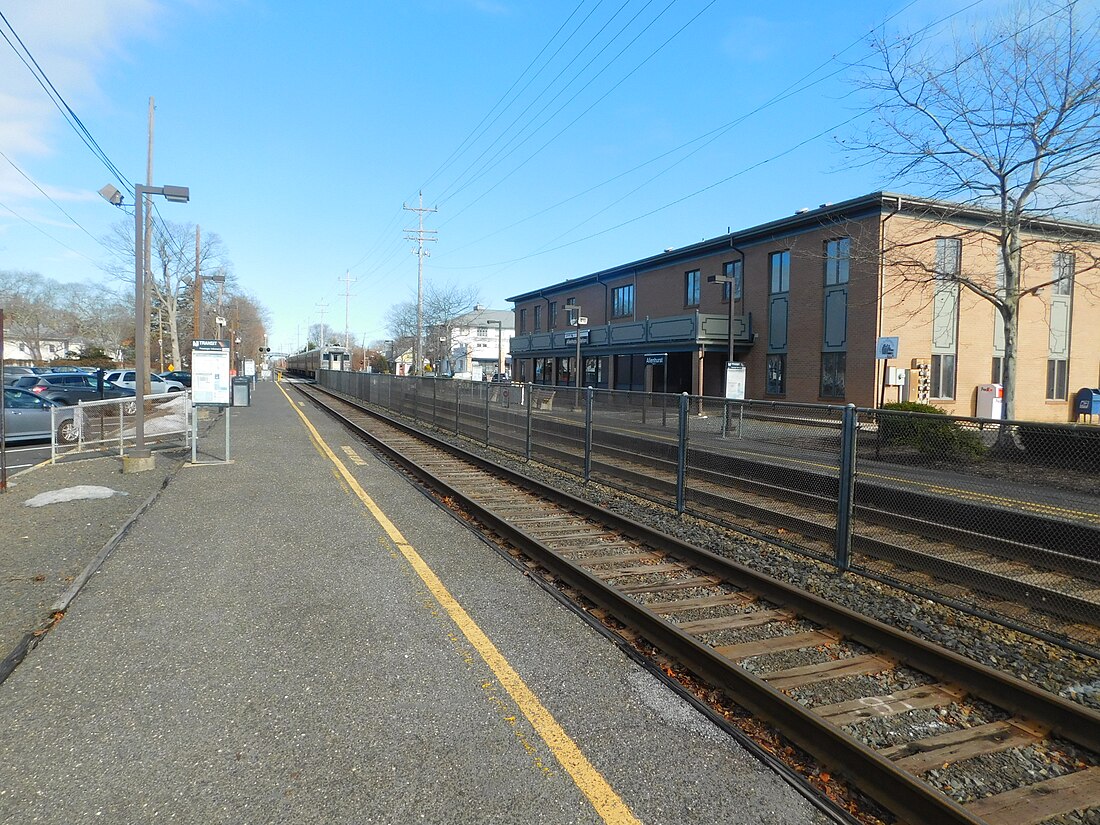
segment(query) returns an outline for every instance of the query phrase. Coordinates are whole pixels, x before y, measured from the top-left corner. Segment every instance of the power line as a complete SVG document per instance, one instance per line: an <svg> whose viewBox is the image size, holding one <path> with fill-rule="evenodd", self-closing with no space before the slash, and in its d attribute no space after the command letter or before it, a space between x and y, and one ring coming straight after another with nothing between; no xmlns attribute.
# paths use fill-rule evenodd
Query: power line
<svg viewBox="0 0 1100 825"><path fill-rule="evenodd" d="M24 52L19 50L4 31L0 28L0 34L46 93L70 126L86 145L115 177L118 182L132 194L133 190L131 185L105 152L53 84L6 17L0 11L0 19L7 27Z"/></svg>
<svg viewBox="0 0 1100 825"><path fill-rule="evenodd" d="M15 216L52 241L78 255L93 264L98 265L97 262L82 253L50 235L34 223L20 214L4 203L0 201L0 206Z"/></svg>
<svg viewBox="0 0 1100 825"><path fill-rule="evenodd" d="M0 150L0 157L2 157L23 177L30 183L76 226L97 243L106 248L99 239L92 236L90 232L74 218L51 197L29 176L4 153Z"/></svg>

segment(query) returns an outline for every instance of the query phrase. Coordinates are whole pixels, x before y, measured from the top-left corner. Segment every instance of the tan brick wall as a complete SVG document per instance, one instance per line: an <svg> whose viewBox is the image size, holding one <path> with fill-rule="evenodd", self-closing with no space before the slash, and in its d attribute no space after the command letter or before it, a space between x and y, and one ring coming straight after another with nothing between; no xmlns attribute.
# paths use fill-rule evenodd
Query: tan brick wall
<svg viewBox="0 0 1100 825"><path fill-rule="evenodd" d="M932 323L932 286L927 283L906 283L906 272L915 282L935 266L935 238L957 236L962 240L962 273L989 289L995 288L997 248L994 240L963 227L896 216L887 221L886 271L882 335L898 335L901 365L908 367L912 358L927 358L931 351ZM1072 313L1068 397L1064 402L1045 400L1049 346L1049 286L1035 296L1024 296L1020 304L1015 417L1019 419L1063 422L1071 419L1073 395L1079 387L1097 379L1100 368L1100 301L1096 298L1100 276L1090 264L1100 250L1096 244L1078 246ZM991 303L966 288L960 289L955 400L934 399L930 402L956 415L974 416L977 386L991 381L995 323L1000 324L1000 316ZM1025 236L1023 284L1025 289L1047 283L1051 278L1053 253L1064 247L1051 240Z"/></svg>

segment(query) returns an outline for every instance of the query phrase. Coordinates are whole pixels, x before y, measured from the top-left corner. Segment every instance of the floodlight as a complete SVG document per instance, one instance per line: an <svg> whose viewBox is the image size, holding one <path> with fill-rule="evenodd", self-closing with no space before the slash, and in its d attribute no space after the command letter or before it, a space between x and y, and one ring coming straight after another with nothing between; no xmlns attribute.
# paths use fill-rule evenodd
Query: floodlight
<svg viewBox="0 0 1100 825"><path fill-rule="evenodd" d="M107 184L99 190L99 194L106 200L113 205L120 206L123 200L123 195L117 188L110 184Z"/></svg>

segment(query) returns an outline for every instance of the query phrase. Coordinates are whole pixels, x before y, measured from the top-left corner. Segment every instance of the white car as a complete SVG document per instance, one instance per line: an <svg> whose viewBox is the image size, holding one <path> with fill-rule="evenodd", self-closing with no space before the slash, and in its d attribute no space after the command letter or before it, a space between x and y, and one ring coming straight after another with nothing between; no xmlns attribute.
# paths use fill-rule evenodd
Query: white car
<svg viewBox="0 0 1100 825"><path fill-rule="evenodd" d="M166 379L151 373L150 378L150 394L157 395L183 391L186 387L180 382ZM136 390L136 370L115 370L105 373L105 379L117 385Z"/></svg>

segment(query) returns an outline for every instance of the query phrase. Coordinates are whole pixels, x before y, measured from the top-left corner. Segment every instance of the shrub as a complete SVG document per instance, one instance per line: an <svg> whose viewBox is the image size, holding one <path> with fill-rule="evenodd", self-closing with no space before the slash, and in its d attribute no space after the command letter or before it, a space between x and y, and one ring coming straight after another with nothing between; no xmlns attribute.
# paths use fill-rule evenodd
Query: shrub
<svg viewBox="0 0 1100 825"><path fill-rule="evenodd" d="M881 446L910 446L924 454L943 459L973 459L983 456L986 450L978 433L962 428L947 416L946 411L932 405L913 402L902 402L883 405L884 414L878 416L879 438Z"/></svg>

